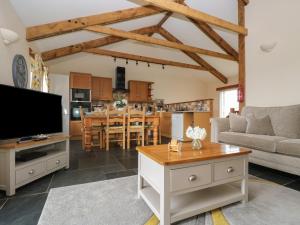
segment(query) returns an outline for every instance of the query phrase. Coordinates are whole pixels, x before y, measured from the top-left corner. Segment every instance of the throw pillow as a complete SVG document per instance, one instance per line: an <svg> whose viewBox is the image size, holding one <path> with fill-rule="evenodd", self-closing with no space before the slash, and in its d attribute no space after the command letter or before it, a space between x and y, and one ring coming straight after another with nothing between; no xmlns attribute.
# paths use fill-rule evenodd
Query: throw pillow
<svg viewBox="0 0 300 225"><path fill-rule="evenodd" d="M247 122L247 126L246 133L253 134L263 135L267 135L274 136L274 133L270 117L268 116L267 116L260 118L256 118L256 117L252 115L253 116L247 116L246 118Z"/></svg>
<svg viewBox="0 0 300 225"><path fill-rule="evenodd" d="M231 113L229 115L230 131L233 132L245 133L247 128L247 122L246 117Z"/></svg>

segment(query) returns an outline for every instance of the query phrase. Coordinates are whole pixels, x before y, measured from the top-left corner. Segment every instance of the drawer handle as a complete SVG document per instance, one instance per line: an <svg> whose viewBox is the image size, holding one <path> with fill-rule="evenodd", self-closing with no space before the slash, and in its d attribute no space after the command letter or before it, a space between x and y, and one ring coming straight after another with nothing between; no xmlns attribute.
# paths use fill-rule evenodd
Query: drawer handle
<svg viewBox="0 0 300 225"><path fill-rule="evenodd" d="M227 170L227 173L231 173L234 172L234 168L233 167L229 167Z"/></svg>
<svg viewBox="0 0 300 225"><path fill-rule="evenodd" d="M31 170L27 173L31 175L34 174L35 170L34 172L34 169Z"/></svg>
<svg viewBox="0 0 300 225"><path fill-rule="evenodd" d="M56 164L60 164L60 162L62 161L58 160L57 159Z"/></svg>
<svg viewBox="0 0 300 225"><path fill-rule="evenodd" d="M195 181L197 178L197 176L195 175L191 175L188 179L190 182Z"/></svg>

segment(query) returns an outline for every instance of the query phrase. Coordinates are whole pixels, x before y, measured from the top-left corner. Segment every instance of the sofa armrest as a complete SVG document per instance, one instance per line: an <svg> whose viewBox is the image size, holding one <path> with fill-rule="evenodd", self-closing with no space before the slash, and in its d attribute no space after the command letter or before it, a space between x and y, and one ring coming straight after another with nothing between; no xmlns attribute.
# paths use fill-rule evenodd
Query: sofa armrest
<svg viewBox="0 0 300 225"><path fill-rule="evenodd" d="M229 119L227 118L212 118L211 121L211 142L219 143L219 133L222 132L228 131L230 130Z"/></svg>

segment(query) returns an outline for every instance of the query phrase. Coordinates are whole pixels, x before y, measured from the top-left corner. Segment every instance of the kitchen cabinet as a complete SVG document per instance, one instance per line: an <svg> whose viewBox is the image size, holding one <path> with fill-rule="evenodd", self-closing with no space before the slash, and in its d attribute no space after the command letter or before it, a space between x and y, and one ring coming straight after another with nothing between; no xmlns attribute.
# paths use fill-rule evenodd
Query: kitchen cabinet
<svg viewBox="0 0 300 225"><path fill-rule="evenodd" d="M152 82L142 81L134 81L132 80L128 82L129 94L129 101L134 102L148 102L152 100L151 91L151 85L153 84Z"/></svg>
<svg viewBox="0 0 300 225"><path fill-rule="evenodd" d="M112 80L111 78L99 77L92 77L92 99L93 101L106 100L111 100L113 99L112 92Z"/></svg>
<svg viewBox="0 0 300 225"><path fill-rule="evenodd" d="M160 112L160 123L161 135L165 137L171 138L172 119L172 113L170 112Z"/></svg>
<svg viewBox="0 0 300 225"><path fill-rule="evenodd" d="M70 135L72 140L78 140L82 139L82 122L80 121L70 121Z"/></svg>
<svg viewBox="0 0 300 225"><path fill-rule="evenodd" d="M71 72L70 75L70 88L75 89L91 89L92 83L92 76L91 74L83 73Z"/></svg>
<svg viewBox="0 0 300 225"><path fill-rule="evenodd" d="M205 128L207 132L207 135L206 140L210 140L211 133L211 129L210 118L212 117L212 113L210 112L194 112L194 126L199 126L201 128Z"/></svg>

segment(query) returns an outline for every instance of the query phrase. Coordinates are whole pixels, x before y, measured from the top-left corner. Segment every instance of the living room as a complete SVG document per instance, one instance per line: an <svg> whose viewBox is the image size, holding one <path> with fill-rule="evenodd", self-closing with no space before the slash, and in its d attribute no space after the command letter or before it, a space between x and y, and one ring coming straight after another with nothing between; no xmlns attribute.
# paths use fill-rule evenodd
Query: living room
<svg viewBox="0 0 300 225"><path fill-rule="evenodd" d="M0 130L0 224L89 224L118 225L135 224L139 225L200 224L299 224L300 218L295 208L299 207L300 187L300 96L296 86L300 82L297 55L299 49L295 45L299 39L298 11L300 3L295 1L214 0L210 1L184 0L117 0L112 3L97 0L75 1L2 0L0 4L0 90L4 106L0 115L3 120Z"/></svg>

